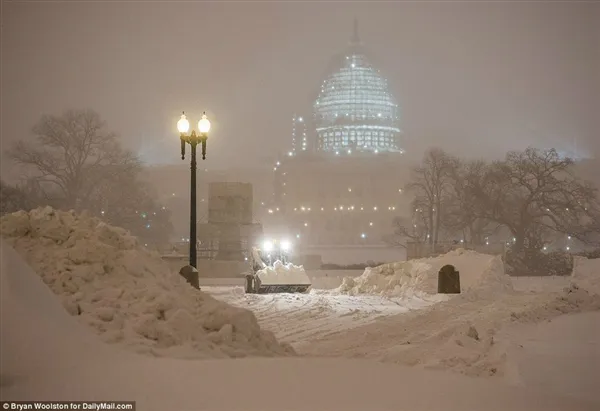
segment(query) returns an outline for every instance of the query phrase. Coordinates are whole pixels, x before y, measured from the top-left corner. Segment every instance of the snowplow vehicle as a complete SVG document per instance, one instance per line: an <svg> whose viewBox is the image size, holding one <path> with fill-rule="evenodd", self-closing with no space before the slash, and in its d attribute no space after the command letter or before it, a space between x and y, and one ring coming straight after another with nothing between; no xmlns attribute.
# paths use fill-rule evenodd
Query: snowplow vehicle
<svg viewBox="0 0 600 411"><path fill-rule="evenodd" d="M285 241L280 242L266 241L261 248L252 247L250 258L250 272L245 275L245 292L256 294L283 293L303 293L308 292L312 284L303 267L294 265L289 261L289 257L291 249L290 243Z"/></svg>

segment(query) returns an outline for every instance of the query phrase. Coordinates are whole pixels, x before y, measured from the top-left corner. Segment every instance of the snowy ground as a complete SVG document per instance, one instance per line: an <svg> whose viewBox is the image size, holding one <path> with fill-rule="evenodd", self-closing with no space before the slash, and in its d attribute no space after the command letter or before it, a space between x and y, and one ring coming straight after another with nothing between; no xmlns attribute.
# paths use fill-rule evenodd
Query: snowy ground
<svg viewBox="0 0 600 411"><path fill-rule="evenodd" d="M521 325L509 328L506 332L514 343L509 353L516 368L514 374L509 376L513 383L537 389L571 396L597 402L600 410L600 393L598 393L598 384L600 377L600 311L566 315L535 325Z"/></svg>
<svg viewBox="0 0 600 411"><path fill-rule="evenodd" d="M261 326L275 333L278 339L291 344L298 349L313 341L347 330L368 324L379 319L420 309L448 299L442 295L426 295L409 298L376 296L372 295L343 295L332 290L313 289L310 294L277 294L261 295L245 294L240 280L214 279L204 279L204 283L209 285L202 285L202 290L220 300L235 306L249 309L254 312ZM516 290L529 293L558 292L569 285L570 277L520 277L511 279ZM342 283L342 278L332 277L326 282L321 278L311 278L319 287L324 285L329 289L339 287Z"/></svg>
<svg viewBox="0 0 600 411"><path fill-rule="evenodd" d="M273 332L280 341L289 343L298 348L311 341L320 338L345 330L367 324L379 318L408 312L408 311L422 308L446 299L446 296L431 296L420 298L387 298L379 296L366 295L354 296L337 294L334 292L322 290L314 290L308 294L269 294L265 295L245 294L242 287L205 287L201 289L214 297L235 306L249 309L254 312L261 327Z"/></svg>
<svg viewBox="0 0 600 411"><path fill-rule="evenodd" d="M158 255L135 249L135 241L121 231L81 216L44 210L2 218L2 235L7 235L19 253L1 241L0 397L4 400L45 399L62 400L135 399L144 411L253 410L428 410L567 410L600 410L599 374L600 308L599 260L578 261L571 279L517 279L518 284L505 275L501 259L459 249L438 258L388 264L343 281L331 273L312 279L316 290L309 294L245 295L240 285L209 284L202 278L202 292L190 288L180 276L170 272ZM446 263L460 268L463 294L452 296L436 296L437 273ZM295 346L301 358L196 360L200 358L293 355L290 346L276 342L274 334ZM120 293L114 296L105 293L112 288Z"/></svg>
<svg viewBox="0 0 600 411"><path fill-rule="evenodd" d="M290 358L189 361L166 358L150 358L129 352L117 346L103 343L87 327L65 312L58 299L31 269L24 267L17 271L12 261L7 261L4 253L1 274L0 300L2 313L0 355L2 359L0 393L3 401L35 400L80 401L135 400L140 411L217 411L221 410L268 411L365 411L542 411L598 411L598 405L584 400L567 398L552 392L515 387L454 375L358 360Z"/></svg>
<svg viewBox="0 0 600 411"><path fill-rule="evenodd" d="M472 376L493 378L499 383L538 389L592 402L600 408L600 394L595 386L600 377L600 329L596 326L600 321L599 301L580 291L565 295L563 288L569 285L569 278L519 278L514 281L516 292L485 302L467 297L429 296L421 298L389 298L371 295L344 295L334 290L315 290L309 294L245 295L241 287L203 287L204 291L230 304L252 310L262 327L275 333L278 338L293 345L300 355L312 357L360 358L424 369L449 370ZM448 300L439 309L426 314L424 309L438 307L436 303ZM580 309L585 312L578 314L560 315L564 312L576 312ZM479 334L475 340L470 334L472 329Z"/></svg>

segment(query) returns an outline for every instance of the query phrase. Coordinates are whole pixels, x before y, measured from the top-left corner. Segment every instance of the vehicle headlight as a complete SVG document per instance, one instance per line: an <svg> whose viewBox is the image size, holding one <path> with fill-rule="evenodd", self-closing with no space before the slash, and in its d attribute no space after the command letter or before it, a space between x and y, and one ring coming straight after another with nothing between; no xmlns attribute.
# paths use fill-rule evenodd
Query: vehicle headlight
<svg viewBox="0 0 600 411"><path fill-rule="evenodd" d="M281 250L285 252L287 252L291 251L292 247L292 245L289 241L285 240L281 241Z"/></svg>
<svg viewBox="0 0 600 411"><path fill-rule="evenodd" d="M274 247L273 241L267 240L263 242L262 247L263 251L267 252L267 253L272 251Z"/></svg>

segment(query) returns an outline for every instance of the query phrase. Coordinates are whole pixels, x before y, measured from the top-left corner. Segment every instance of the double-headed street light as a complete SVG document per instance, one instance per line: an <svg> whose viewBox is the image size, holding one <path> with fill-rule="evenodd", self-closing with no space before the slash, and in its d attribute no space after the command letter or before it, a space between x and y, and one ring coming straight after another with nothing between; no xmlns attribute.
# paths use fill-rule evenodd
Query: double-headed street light
<svg viewBox="0 0 600 411"><path fill-rule="evenodd" d="M190 124L183 111L180 119L177 123L177 128L180 134L181 148L181 159L185 160L185 147L187 142L191 147L191 182L190 213L190 238L189 265L197 269L197 234L196 230L197 226L196 193L196 172L197 168L196 157L196 149L199 143L202 149L202 159L205 160L206 156L206 147L208 136L211 126L210 122L204 112L198 123L199 135L193 129L189 135Z"/></svg>

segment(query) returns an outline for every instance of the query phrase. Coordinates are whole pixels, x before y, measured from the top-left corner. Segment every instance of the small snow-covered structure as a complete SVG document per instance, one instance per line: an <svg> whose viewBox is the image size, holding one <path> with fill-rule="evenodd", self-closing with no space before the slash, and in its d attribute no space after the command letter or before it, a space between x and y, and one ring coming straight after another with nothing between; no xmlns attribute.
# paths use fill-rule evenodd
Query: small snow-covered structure
<svg viewBox="0 0 600 411"><path fill-rule="evenodd" d="M509 278L504 272L504 266L500 256L495 256L462 249L457 249L441 256L386 264L377 267L367 268L361 276L355 278L349 277L344 278L341 286L336 290L340 293L354 295L365 294L401 297L425 294L436 294L438 290L438 274L440 269L448 264L460 271L461 290L465 291L497 289L495 290L509 290L513 288Z"/></svg>

